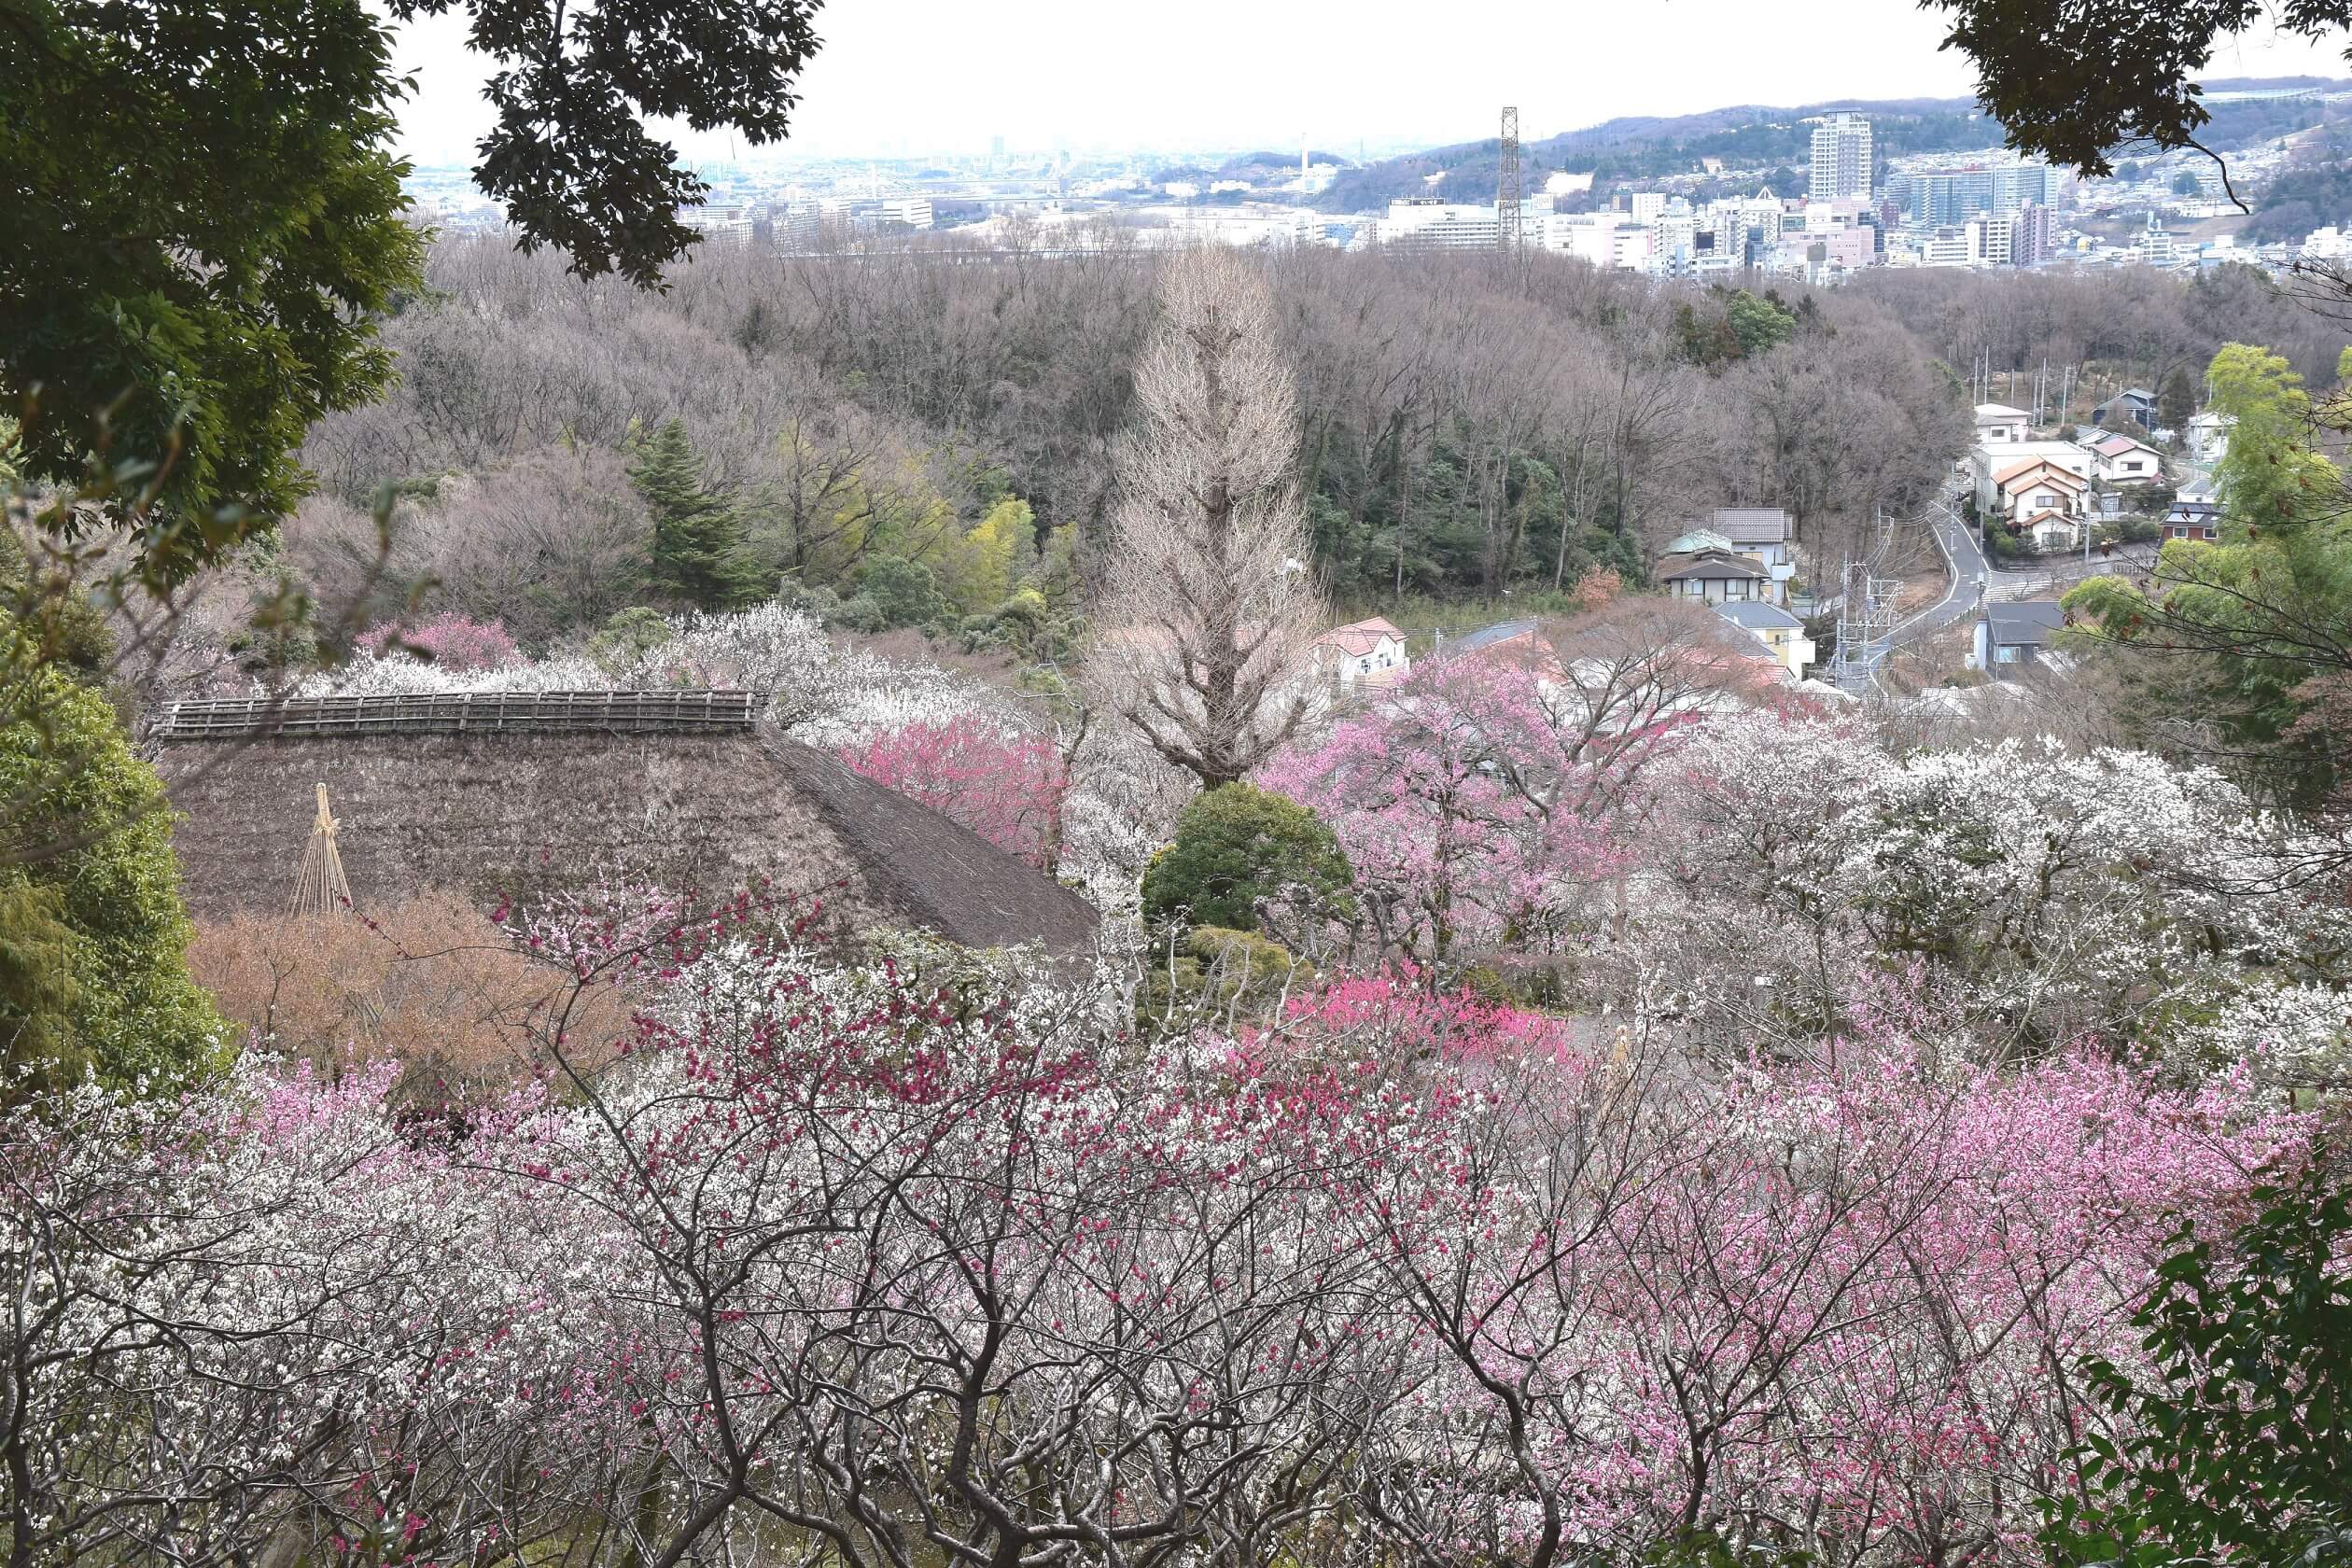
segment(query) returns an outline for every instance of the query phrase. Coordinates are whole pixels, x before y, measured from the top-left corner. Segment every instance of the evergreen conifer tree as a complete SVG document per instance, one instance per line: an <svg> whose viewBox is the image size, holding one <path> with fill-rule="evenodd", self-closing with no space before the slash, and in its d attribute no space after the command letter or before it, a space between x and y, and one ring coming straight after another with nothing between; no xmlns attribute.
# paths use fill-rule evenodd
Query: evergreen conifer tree
<svg viewBox="0 0 2352 1568"><path fill-rule="evenodd" d="M698 609L714 610L736 607L759 597L764 583L744 548L743 522L727 497L705 484L701 460L680 420L672 417L649 439L632 435L628 476L646 501L654 522L651 576L658 589Z"/></svg>

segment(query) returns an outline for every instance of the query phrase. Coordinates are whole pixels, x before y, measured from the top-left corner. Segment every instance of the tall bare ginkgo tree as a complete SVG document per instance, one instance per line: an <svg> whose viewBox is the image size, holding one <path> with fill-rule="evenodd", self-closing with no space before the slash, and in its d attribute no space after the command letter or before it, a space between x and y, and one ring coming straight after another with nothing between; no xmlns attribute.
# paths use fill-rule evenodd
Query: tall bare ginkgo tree
<svg viewBox="0 0 2352 1568"><path fill-rule="evenodd" d="M1164 275L1162 320L1135 371L1139 414L1116 454L1120 498L1115 509L1098 655L1117 686L1119 709L1161 756L1212 789L1242 778L1295 731L1308 707L1300 665L1321 609L1308 570L1309 542L1295 473L1298 438L1294 379L1278 339L1273 303L1264 283L1244 260L1221 251L1197 250L1177 257Z"/></svg>

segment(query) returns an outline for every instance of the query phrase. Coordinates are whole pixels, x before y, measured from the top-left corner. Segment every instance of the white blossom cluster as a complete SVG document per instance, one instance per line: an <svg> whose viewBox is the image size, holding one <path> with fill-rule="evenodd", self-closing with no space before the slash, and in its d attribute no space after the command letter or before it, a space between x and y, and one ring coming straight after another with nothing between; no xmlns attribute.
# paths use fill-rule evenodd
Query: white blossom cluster
<svg viewBox="0 0 2352 1568"><path fill-rule="evenodd" d="M1870 1007L1925 1007L1914 1033L1948 1030L1998 1055L2033 1054L2088 1038L2159 1051L2177 1019L2210 1015L2240 992L2333 984L2352 937L2352 917L2316 887L2309 871L2337 852L2284 819L2257 811L2219 774L2123 750L2072 755L2056 744L2015 741L1890 757L1855 726L1754 716L1718 721L1700 732L1647 791L1629 933L1605 959L1626 991L1659 1011L1711 1018L1727 1033L1815 1034Z"/></svg>
<svg viewBox="0 0 2352 1568"><path fill-rule="evenodd" d="M426 663L398 650L380 655L357 651L347 665L307 678L296 696L520 692L623 688L705 687L749 691L768 696L775 721L814 745L829 746L856 741L879 731L916 722L945 722L959 717L984 717L1011 730L1022 727L1026 718L1017 706L987 687L928 665L904 665L837 644L813 616L772 603L736 613L680 615L667 619L667 638L638 653L600 662L581 651L563 652L495 669L464 671Z"/></svg>

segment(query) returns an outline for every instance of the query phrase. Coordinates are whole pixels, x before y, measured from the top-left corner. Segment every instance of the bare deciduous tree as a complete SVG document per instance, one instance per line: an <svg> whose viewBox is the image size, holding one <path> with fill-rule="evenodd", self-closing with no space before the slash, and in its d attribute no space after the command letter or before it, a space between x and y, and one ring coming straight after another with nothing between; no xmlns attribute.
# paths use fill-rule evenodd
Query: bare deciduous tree
<svg viewBox="0 0 2352 1568"><path fill-rule="evenodd" d="M1298 435L1293 376L1281 349L1270 293L1244 261L1217 251L1190 252L1170 266L1163 285L1164 320L1136 369L1138 420L1116 454L1121 494L1115 514L1100 641L1105 662L1121 684L1119 707L1161 755L1212 788L1240 779L1295 731L1305 711L1305 695L1289 685L1318 613L1306 567L1309 549L1295 473Z"/></svg>

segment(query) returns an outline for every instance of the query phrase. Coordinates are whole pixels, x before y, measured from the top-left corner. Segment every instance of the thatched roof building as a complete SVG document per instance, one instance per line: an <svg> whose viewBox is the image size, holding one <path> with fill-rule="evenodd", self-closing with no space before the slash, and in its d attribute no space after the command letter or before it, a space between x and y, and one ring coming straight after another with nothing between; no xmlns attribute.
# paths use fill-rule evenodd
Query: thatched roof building
<svg viewBox="0 0 2352 1568"><path fill-rule="evenodd" d="M840 931L912 927L977 948L1037 942L1061 955L1091 947L1097 916L1078 896L952 821L757 721L744 693L598 693L178 705L157 732L159 768L184 819L174 834L189 904L201 917L285 910L315 813L315 786L327 785L354 905L364 912L426 890L453 890L486 902L615 879L721 895L765 879L780 893L819 897Z"/></svg>

